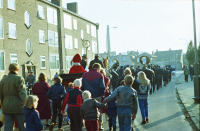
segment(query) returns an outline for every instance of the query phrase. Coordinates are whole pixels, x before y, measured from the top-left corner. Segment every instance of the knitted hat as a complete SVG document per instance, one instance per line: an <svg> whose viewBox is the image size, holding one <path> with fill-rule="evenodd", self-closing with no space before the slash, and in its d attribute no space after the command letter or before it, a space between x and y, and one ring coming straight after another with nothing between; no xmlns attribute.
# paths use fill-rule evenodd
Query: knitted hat
<svg viewBox="0 0 200 131"><path fill-rule="evenodd" d="M81 62L81 58L79 54L77 53L73 58L73 63L80 63Z"/></svg>

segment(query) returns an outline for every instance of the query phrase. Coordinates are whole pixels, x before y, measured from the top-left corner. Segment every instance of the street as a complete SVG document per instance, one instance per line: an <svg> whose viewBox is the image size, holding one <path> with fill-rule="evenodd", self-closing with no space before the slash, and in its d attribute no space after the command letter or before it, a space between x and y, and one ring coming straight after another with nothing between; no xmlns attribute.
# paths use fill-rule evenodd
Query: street
<svg viewBox="0 0 200 131"><path fill-rule="evenodd" d="M155 93L149 96L149 102L148 100L149 106L149 117L150 121L148 124L142 125L140 124L142 120L142 119L139 107L136 119L134 123L134 130L137 131L147 131L145 130L152 131L192 131L192 129L189 124L185 119L185 117L178 103L178 101L176 95L175 84L180 75L181 75L182 71L178 71L175 78L165 87L164 86L157 91L156 89ZM104 121L104 125L103 126L105 131L109 130L108 124L109 123ZM68 131L70 130L69 125L66 126L66 122L63 123L63 128ZM117 130L119 130L118 123L117 124ZM44 131L45 131L49 130L46 127ZM86 131L85 127L84 129L83 127L83 131ZM55 126L55 131L57 131L57 129Z"/></svg>

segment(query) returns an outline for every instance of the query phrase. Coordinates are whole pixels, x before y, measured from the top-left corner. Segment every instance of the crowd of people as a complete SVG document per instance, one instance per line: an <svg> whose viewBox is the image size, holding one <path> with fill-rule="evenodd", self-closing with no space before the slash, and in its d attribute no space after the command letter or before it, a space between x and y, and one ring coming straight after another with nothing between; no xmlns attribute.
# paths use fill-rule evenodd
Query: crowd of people
<svg viewBox="0 0 200 131"><path fill-rule="evenodd" d="M117 116L118 117L119 129L121 131L128 131L133 130L133 123L136 118L137 111L139 106L142 118L141 124L145 124L149 122L148 111L148 100L149 94L155 93L153 92L163 86L162 81L164 81L164 87L171 81L171 73L174 69L169 66L162 68L156 65L150 65L141 69L139 66L134 70L132 66L120 67L120 69L114 68L115 74L118 77L109 78L107 75L102 63L99 59L99 55L95 55L95 59L89 63L89 71L85 70L85 64L84 59L81 60L80 55L76 54L73 59L73 65L68 73L83 73L82 77L70 82L65 88L62 84L62 80L57 73L53 79L54 83L51 87L47 80L45 73L40 73L36 83L35 77L31 71L25 82L24 78L18 75L19 65L15 63L9 64L9 74L0 80L0 89L1 107L3 110L2 118L0 120L0 127L4 125L4 131L12 131L14 125L21 131L39 131L43 130L45 126L49 128L49 131L53 131L55 125L58 125L58 131L65 131L62 127L63 123L63 114L67 113L66 121L70 126L70 131L81 131L84 124L88 131L95 131L104 130L102 124L103 126L102 114L105 113L108 120L109 130L116 131ZM28 83L33 86L32 91L33 95L27 95L26 84ZM44 126L41 121L41 120L46 120ZM58 122L55 121L58 115ZM84 67L80 64L84 63ZM48 122L50 118L52 122Z"/></svg>

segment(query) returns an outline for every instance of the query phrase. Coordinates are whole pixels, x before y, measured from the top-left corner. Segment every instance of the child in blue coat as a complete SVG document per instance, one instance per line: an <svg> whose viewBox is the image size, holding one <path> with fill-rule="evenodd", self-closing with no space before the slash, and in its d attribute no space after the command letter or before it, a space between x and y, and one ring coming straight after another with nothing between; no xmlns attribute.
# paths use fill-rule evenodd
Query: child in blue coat
<svg viewBox="0 0 200 131"><path fill-rule="evenodd" d="M29 95L26 100L24 109L23 110L23 114L26 121L26 131L39 131L43 130L43 125L41 121L39 116L39 112L36 110L38 103L39 98L35 95Z"/></svg>

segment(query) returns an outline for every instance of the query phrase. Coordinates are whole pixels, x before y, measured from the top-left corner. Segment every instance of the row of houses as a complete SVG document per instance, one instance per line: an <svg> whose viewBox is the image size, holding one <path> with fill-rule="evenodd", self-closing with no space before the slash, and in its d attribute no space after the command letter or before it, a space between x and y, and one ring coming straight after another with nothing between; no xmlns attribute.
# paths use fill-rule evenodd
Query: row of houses
<svg viewBox="0 0 200 131"><path fill-rule="evenodd" d="M81 55L86 53L86 49L83 45L83 40L88 40L90 44L87 52L88 56L88 62L93 59L96 53L98 53L98 34L99 24L91 21L83 17L78 14L78 3L69 3L65 5L62 5L62 0L0 0L0 80L4 74L8 74L8 68L9 64L14 62L20 65L19 75L20 75L26 78L29 71L33 70L35 75L38 77L39 73L44 72L50 80L51 80L57 71L58 73L60 68L63 69L67 73L71 66L71 61L73 57L77 52Z"/></svg>
<svg viewBox="0 0 200 131"><path fill-rule="evenodd" d="M111 52L110 54L109 63L111 64L117 59L119 62L120 66L131 65L133 65L135 69L138 66L142 67L143 66L140 62L140 57L143 56L148 56L150 59L150 64L158 65L164 67L166 65L171 65L175 66L178 70L182 69L184 63L183 62L183 51L181 50L172 50L170 49L165 51L160 51L156 50L156 53L152 52L152 54L145 52L140 53L137 51L128 51L124 53L115 54L117 53L115 52ZM105 51L104 53L100 53L100 57L107 57L108 54Z"/></svg>

